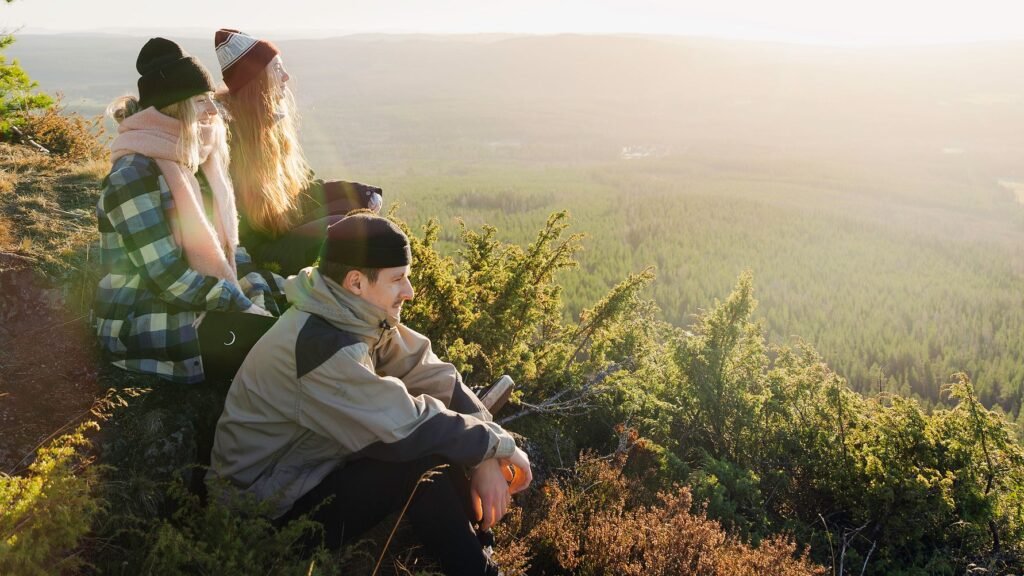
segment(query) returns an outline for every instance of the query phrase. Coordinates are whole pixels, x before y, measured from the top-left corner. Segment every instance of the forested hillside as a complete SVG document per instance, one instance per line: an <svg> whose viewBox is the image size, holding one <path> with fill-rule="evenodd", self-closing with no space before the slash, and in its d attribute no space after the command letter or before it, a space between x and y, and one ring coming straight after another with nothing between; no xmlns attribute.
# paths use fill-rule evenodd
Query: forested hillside
<svg viewBox="0 0 1024 576"><path fill-rule="evenodd" d="M814 344L857 391L915 394L930 404L940 401L939 387L954 370L970 373L984 403L1019 415L1024 381L1024 290L1024 209L1021 204L1023 135L1012 127L1023 125L1024 78L1010 71L1024 68L1024 52L1011 45L847 49L642 37L468 37L360 36L281 42L306 121L302 136L314 167L321 176L350 178L379 184L414 224L436 215L451 229L455 218L496 225L505 239L525 242L552 210L567 209L589 239L579 267L562 277L570 316L630 272L653 263L662 280L650 290L667 321L687 327L697 309L727 290L738 273L749 269L759 280L762 318L770 341L782 344L797 334ZM131 59L138 39L113 36L27 36L12 48L46 88L63 90L68 105L94 114L112 97L132 88ZM186 46L213 64L209 38L186 40ZM63 57L74 49L75 64Z"/></svg>

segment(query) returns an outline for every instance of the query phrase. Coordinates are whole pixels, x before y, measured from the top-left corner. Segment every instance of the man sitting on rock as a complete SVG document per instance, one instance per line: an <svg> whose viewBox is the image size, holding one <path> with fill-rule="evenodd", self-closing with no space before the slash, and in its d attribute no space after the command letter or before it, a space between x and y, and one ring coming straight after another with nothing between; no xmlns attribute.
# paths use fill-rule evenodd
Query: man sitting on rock
<svg viewBox="0 0 1024 576"><path fill-rule="evenodd" d="M367 213L354 213L329 227L318 267L305 268L287 281L285 292L292 306L251 350L231 385L215 436L210 475L276 505L275 516L283 522L310 512L325 528L325 542L332 549L351 542L392 512L402 508L423 473L442 464L449 464L443 474L419 485L406 514L416 535L448 574L498 574L498 570L484 550L490 527L502 518L514 493L525 488L533 478L528 457L464 384L454 366L437 359L427 338L399 323L401 307L415 295L409 278L411 255L407 236L389 220Z"/></svg>

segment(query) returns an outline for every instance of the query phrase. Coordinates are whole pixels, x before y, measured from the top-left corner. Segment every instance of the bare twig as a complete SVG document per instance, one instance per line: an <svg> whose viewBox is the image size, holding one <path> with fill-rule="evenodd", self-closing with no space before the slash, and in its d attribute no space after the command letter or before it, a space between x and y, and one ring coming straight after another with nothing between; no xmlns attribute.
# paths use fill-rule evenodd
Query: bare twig
<svg viewBox="0 0 1024 576"><path fill-rule="evenodd" d="M11 130L16 134L21 141L29 145L38 151L47 154L51 153L49 150L37 142L30 136L25 135L20 129L15 126L10 126Z"/></svg>
<svg viewBox="0 0 1024 576"><path fill-rule="evenodd" d="M50 207L46 209L53 212L60 213L77 218L82 218L87 219L92 218L93 214L87 214L77 213L63 210L56 208Z"/></svg>
<svg viewBox="0 0 1024 576"><path fill-rule="evenodd" d="M861 573L860 571L861 576L864 576L868 562L877 544L877 541L872 541L872 545L869 551L865 557L864 564L863 562Z"/></svg>
<svg viewBox="0 0 1024 576"><path fill-rule="evenodd" d="M62 327L75 322L85 319L89 315L82 315L67 321L61 323L43 327L33 330L21 335L20 337L23 338L33 335L37 333Z"/></svg>
<svg viewBox="0 0 1024 576"><path fill-rule="evenodd" d="M411 502L420 484L426 482L432 482L433 477L442 473L448 466L447 464L441 464L430 469L422 474L416 483L400 513L382 549L376 564L371 574L373 576L377 575L387 550L397 530L399 525Z"/></svg>
<svg viewBox="0 0 1024 576"><path fill-rule="evenodd" d="M6 251L0 251L0 255L17 259L19 259L35 263L40 261L37 259L32 257L10 252Z"/></svg>
<svg viewBox="0 0 1024 576"><path fill-rule="evenodd" d="M560 450L560 431L555 427L555 440L554 445L558 459L559 463L559 467L563 468L565 467L562 456Z"/></svg>
<svg viewBox="0 0 1024 576"><path fill-rule="evenodd" d="M836 566L835 552L833 546L831 532L824 517L819 513L818 515L822 522L822 523L826 530L826 534L827 540L829 544L829 550L832 557L833 574L835 574L835 564ZM841 574L836 576L842 576Z"/></svg>
<svg viewBox="0 0 1024 576"><path fill-rule="evenodd" d="M624 368L622 364L613 363L586 382L575 395L566 398L573 389L565 388L539 403L535 404L520 402L523 409L518 412L500 420L499 424L504 425L529 414L553 414L566 415L577 414L588 410L594 406L590 401L600 392L600 385L611 375Z"/></svg>
<svg viewBox="0 0 1024 576"><path fill-rule="evenodd" d="M852 541L863 529L867 527L870 521L854 529L844 529L843 532L841 541L842 545L840 557L839 570L839 574L841 575L845 573L844 566L846 552Z"/></svg>
<svg viewBox="0 0 1024 576"><path fill-rule="evenodd" d="M104 411L114 407L127 405L126 401L119 395L116 389L109 389L103 397L96 398L89 409L73 417L27 452L23 458L10 469L11 476L17 474L36 451L48 442L73 426L81 422L90 414L97 418L102 420L106 419ZM136 397L151 390L144 388L126 388L119 392L131 397Z"/></svg>

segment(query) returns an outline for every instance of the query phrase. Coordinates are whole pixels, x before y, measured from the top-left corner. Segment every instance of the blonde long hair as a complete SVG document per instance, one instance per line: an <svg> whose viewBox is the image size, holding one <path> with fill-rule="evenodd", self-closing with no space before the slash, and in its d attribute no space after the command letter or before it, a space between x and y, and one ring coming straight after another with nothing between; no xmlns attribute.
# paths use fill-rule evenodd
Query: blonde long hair
<svg viewBox="0 0 1024 576"><path fill-rule="evenodd" d="M257 231L279 235L290 229L295 223L299 195L309 186L313 176L297 138L298 120L294 99L291 92L273 80L265 68L251 81L239 90L222 96L229 112L230 142L230 171L240 211L251 227ZM278 105L286 108L283 118L275 116L275 109Z"/></svg>
<svg viewBox="0 0 1024 576"><path fill-rule="evenodd" d="M182 159L182 164L191 172L196 172L201 162L201 151L202 141L198 116L194 102L195 98L203 96L213 98L212 93L206 93L171 104L158 110L163 114L178 119L181 124L181 129L178 142L178 158ZM127 95L116 98L106 109L106 114L119 124L129 117L141 110L137 96Z"/></svg>

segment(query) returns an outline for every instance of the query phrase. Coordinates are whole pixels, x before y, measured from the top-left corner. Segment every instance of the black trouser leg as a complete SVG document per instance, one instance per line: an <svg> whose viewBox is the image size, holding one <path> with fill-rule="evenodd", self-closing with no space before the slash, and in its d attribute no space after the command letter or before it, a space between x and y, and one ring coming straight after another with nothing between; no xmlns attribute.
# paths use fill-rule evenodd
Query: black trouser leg
<svg viewBox="0 0 1024 576"><path fill-rule="evenodd" d="M326 546L334 549L356 540L390 513L401 510L415 486L416 492L405 514L418 538L441 564L446 574L479 576L486 573L488 562L467 515L465 505L470 495L461 486L469 487L460 468L451 466L428 482L417 483L424 472L442 463L442 459L431 457L410 462L396 463L365 459L354 461L327 476L319 485L298 500L282 520L286 521L309 512L328 497L334 498L310 516L324 525Z"/></svg>
<svg viewBox="0 0 1024 576"><path fill-rule="evenodd" d="M461 467L450 466L443 474L434 478L433 482L421 484L407 514L417 537L440 563L446 574L482 575L487 573L488 560L483 553L482 546L472 525L467 510L469 503L469 484Z"/></svg>

